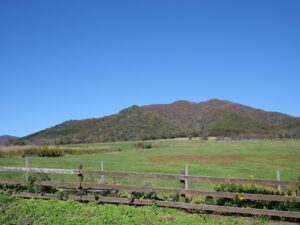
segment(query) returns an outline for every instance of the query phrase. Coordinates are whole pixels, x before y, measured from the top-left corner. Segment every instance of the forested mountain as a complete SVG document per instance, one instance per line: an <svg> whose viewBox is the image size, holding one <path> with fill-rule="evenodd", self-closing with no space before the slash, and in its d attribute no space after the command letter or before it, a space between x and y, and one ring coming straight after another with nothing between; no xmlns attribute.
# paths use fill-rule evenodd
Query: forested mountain
<svg viewBox="0 0 300 225"><path fill-rule="evenodd" d="M117 114L100 118L80 120L71 120L55 126L30 135L18 140L19 143L54 144L79 143L134 140L140 140L194 136L198 136L202 137L211 136L239 138L279 138L300 137L300 118L274 112L268 112L228 101L213 99L208 101L198 103L186 101L177 101L171 104L159 104L140 106L132 106L121 111Z"/></svg>

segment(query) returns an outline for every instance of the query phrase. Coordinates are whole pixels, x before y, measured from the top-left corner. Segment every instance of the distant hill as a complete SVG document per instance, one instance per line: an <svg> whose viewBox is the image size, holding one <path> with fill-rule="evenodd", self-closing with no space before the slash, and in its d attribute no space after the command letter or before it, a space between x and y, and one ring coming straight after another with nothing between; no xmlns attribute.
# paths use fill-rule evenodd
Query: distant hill
<svg viewBox="0 0 300 225"><path fill-rule="evenodd" d="M268 112L228 101L213 99L208 101L198 103L186 101L177 101L171 104L159 104L140 106L132 106L121 111L117 114L96 119L74 120L67 121L63 123L27 136L17 141L30 142L38 144L46 144L87 143L113 141L140 140L194 136L213 136L239 138L257 138L300 137L300 118L294 117L280 113L274 112Z"/></svg>
<svg viewBox="0 0 300 225"><path fill-rule="evenodd" d="M14 140L18 138L18 137L7 135L4 135L0 136L0 145L4 145L7 141L12 140Z"/></svg>

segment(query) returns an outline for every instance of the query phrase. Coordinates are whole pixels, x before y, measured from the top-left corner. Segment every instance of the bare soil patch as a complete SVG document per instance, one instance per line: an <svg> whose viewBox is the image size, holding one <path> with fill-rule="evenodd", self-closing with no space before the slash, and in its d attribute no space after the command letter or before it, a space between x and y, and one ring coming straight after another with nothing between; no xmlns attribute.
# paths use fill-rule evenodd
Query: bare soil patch
<svg viewBox="0 0 300 225"><path fill-rule="evenodd" d="M197 161L206 163L219 164L229 164L234 162L243 160L243 157L235 155L215 156L206 156L186 155L163 155L165 156L161 156L147 157L146 160L150 162L161 163L171 162L182 161Z"/></svg>

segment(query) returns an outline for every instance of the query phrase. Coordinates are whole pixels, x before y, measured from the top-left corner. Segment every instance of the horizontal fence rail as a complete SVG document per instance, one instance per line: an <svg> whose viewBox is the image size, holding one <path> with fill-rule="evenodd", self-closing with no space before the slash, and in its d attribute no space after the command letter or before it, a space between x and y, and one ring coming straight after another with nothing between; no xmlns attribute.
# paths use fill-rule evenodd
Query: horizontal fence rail
<svg viewBox="0 0 300 225"><path fill-rule="evenodd" d="M228 183L251 184L256 184L273 186L277 186L279 185L285 187L289 186L293 186L300 187L300 181L295 181L273 180L258 179L236 178L217 177L203 176L190 176L175 174L148 173L125 172L103 171L91 170L69 169L64 169L42 168L30 168L8 167L0 167L0 172L18 172L37 173L60 174L72 174L95 175L101 175L121 177L143 178L156 179L181 180L182 179L192 181L210 182L217 183Z"/></svg>
<svg viewBox="0 0 300 225"><path fill-rule="evenodd" d="M81 183L80 186L83 190L89 191L106 190L114 190L135 191L139 192L176 193L183 194L191 196L202 196L207 197L228 198L233 199L241 196L245 199L252 200L271 201L282 202L291 201L300 202L300 197L292 196L267 195L259 194L236 193L228 192L215 192L192 190L184 190L176 188L171 188L149 187L142 187L122 185L101 184L91 183ZM48 186L61 189L79 189L79 184L75 182L65 182L43 181L36 181L35 184L42 186ZM24 185L27 183L24 181L9 179L1 179L0 184L5 185Z"/></svg>
<svg viewBox="0 0 300 225"><path fill-rule="evenodd" d="M76 169L65 169L47 168L31 168L13 167L0 167L0 172L15 172L32 173L38 173L55 174L78 174L80 170Z"/></svg>

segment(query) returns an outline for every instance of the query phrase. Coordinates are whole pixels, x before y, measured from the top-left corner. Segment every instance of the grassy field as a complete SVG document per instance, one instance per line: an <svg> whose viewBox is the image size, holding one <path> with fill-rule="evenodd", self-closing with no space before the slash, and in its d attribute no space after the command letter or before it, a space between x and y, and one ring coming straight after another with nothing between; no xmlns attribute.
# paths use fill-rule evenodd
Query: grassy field
<svg viewBox="0 0 300 225"><path fill-rule="evenodd" d="M67 155L60 157L29 157L29 167L68 168L76 168L82 163L84 169L99 169L101 161L104 161L104 170L118 171L170 173L177 174L188 164L190 175L233 177L247 178L251 175L257 178L276 179L276 170L280 171L282 180L297 180L300 175L300 141L230 141L226 142L191 140L161 140L146 142L152 144L153 148L145 149L135 148L135 142L121 142L94 144L67 145L68 148L81 148L114 147L119 148L123 151L93 154L73 155ZM70 201L19 200L0 194L0 224L148 224L212 224L228 225L241 224L270 224L271 222L255 219L248 219L236 217L226 217L216 218L212 215L190 214L179 210L158 208L154 206L150 207L139 207L108 205L98 205L94 203L86 204ZM146 180L127 178L117 178L105 177L106 183L123 183L121 184L179 187L179 181ZM24 166L25 158L17 157L1 157L0 166ZM190 182L190 187L206 190L213 190L214 184ZM51 179L63 181L71 180L78 181L77 176L50 175ZM1 173L0 177L21 178L25 174ZM98 177L85 176L84 180L90 182L98 182Z"/></svg>
<svg viewBox="0 0 300 225"><path fill-rule="evenodd" d="M134 147L134 142L122 142L91 144L69 145L66 147L117 147L123 150L119 152L81 155L68 155L61 157L29 157L29 166L34 167L65 168L76 168L82 163L84 169L100 169L100 161L104 162L105 170L118 171L172 173L178 174L188 163L190 175L217 176L247 178L251 175L257 178L276 179L276 170L280 170L281 180L297 180L300 175L300 141L230 141L226 142L191 140L161 140L159 141L152 141L153 148L147 149L138 149ZM106 178L107 182L145 185L164 186L178 186L178 182L174 181L148 180L143 180L128 178ZM0 166L24 166L24 158L16 157L10 158L0 158ZM76 179L74 176L64 177L55 174L51 179L57 179L62 181ZM196 187L213 188L207 184L189 183L192 187ZM25 175L17 174L3 174L2 172L1 176L10 177L19 177ZM97 181L98 177L87 177L86 175L85 180L90 181Z"/></svg>
<svg viewBox="0 0 300 225"><path fill-rule="evenodd" d="M272 222L256 218L229 217L208 215L187 213L176 209L159 208L155 206L143 207L123 206L119 206L107 204L100 205L95 203L86 204L73 201L67 201L51 200L47 201L43 200L19 200L6 195L0 194L0 224L6 225L21 224L57 225L61 224L68 225L84 224L111 225L156 225L171 224L190 225L195 224L218 225L249 225L286 224L283 222Z"/></svg>

